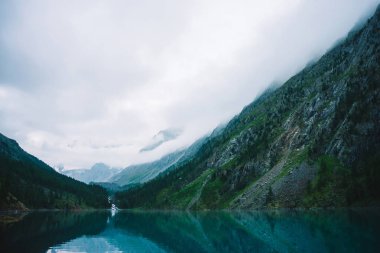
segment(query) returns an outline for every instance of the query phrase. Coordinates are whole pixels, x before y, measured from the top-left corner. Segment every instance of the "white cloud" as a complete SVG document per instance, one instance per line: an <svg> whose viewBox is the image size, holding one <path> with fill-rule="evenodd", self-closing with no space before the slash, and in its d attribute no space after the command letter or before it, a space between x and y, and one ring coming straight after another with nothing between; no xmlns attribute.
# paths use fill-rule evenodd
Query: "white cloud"
<svg viewBox="0 0 380 253"><path fill-rule="evenodd" d="M36 1L2 1L0 7L0 52L0 131L16 140L28 151L52 165L63 163L66 168L88 167L99 160L116 167L157 158L165 153L189 144L238 112L269 84L274 81L284 81L299 70L310 60L321 55L338 39L344 36L360 17L367 15L377 4L378 0L320 1L293 0L257 1L173 1L123 1L119 0L103 1L57 1L40 0ZM169 128L181 128L183 132L177 139L164 143L151 152L138 153L158 131Z"/></svg>

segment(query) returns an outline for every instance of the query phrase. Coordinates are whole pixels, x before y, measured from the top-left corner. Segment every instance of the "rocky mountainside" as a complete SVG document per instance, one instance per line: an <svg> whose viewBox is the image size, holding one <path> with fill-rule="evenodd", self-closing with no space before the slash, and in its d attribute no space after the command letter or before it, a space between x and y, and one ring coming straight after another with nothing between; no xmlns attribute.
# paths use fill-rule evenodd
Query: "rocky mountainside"
<svg viewBox="0 0 380 253"><path fill-rule="evenodd" d="M96 182L108 182L113 176L121 171L121 169L116 168L112 168L103 163L96 163L89 169L80 169L66 170L60 171L60 173L85 183Z"/></svg>
<svg viewBox="0 0 380 253"><path fill-rule="evenodd" d="M8 209L57 208L61 209L86 208L93 207L104 208L108 205L106 192L101 188L97 186L90 186L60 174L43 162L21 149L17 142L0 134L0 210Z"/></svg>
<svg viewBox="0 0 380 253"><path fill-rule="evenodd" d="M271 207L323 207L379 204L380 195L380 18L379 7L373 17L360 28L349 34L346 39L323 56L315 63L308 66L277 89L269 90L230 121L220 134L207 140L192 159L164 176L159 177L138 188L116 194L120 207L137 208L200 209L229 208L236 209Z"/></svg>
<svg viewBox="0 0 380 253"><path fill-rule="evenodd" d="M114 183L120 186L122 186L134 184L138 184L146 182L152 179L172 165L178 161L183 155L185 150L182 150L166 155L158 160L153 162L134 165L129 166L124 169L119 173L113 176L108 182Z"/></svg>
<svg viewBox="0 0 380 253"><path fill-rule="evenodd" d="M108 180L110 183L114 183L120 186L124 186L133 185L144 183L149 181L158 176L159 174L164 172L164 171L173 169L179 166L193 157L205 141L207 137L203 137L195 142L189 147L185 149L179 150L164 156L158 160L148 163L133 165L129 166L120 172L116 174Z"/></svg>

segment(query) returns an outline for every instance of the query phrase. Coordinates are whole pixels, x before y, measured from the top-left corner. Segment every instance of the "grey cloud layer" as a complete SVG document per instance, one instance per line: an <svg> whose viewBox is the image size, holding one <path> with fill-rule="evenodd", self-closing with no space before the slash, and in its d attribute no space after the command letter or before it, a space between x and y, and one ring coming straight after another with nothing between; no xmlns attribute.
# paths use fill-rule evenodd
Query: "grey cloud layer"
<svg viewBox="0 0 380 253"><path fill-rule="evenodd" d="M320 56L338 39L344 37L357 20L368 15L379 1L373 0L303 1L299 0L253 1L238 0L234 1L124 1L120 0L102 1L79 0L61 1L38 0L34 1L4 1L0 5L0 132L18 140L25 149L53 165L63 163L66 168L87 167L99 160L114 166L121 166L151 160L190 143L237 113L270 83L284 81L299 70L312 59ZM178 128L183 129L182 133L170 141L162 142L149 152L139 152L160 129Z"/></svg>

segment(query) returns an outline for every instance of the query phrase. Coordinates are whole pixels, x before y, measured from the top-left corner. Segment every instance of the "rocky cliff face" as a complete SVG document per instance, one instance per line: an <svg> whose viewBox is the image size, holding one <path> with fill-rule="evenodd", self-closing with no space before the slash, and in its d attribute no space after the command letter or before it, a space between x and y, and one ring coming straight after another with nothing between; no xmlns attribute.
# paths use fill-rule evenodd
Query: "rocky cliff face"
<svg viewBox="0 0 380 253"><path fill-rule="evenodd" d="M269 90L247 107L227 125L221 134L208 140L192 160L166 176L153 181L138 189L118 194L120 205L128 207L145 207L206 209L213 208L250 208L273 207L367 205L380 200L380 152L380 30L380 11L379 7L374 16L360 29L348 35L346 40L331 50L314 64L309 66L283 84L280 88Z"/></svg>

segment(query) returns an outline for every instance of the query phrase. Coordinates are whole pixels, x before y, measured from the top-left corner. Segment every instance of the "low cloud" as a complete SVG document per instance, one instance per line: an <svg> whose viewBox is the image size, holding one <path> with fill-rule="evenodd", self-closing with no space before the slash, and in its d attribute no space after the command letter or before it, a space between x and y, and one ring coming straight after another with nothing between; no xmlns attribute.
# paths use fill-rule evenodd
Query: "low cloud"
<svg viewBox="0 0 380 253"><path fill-rule="evenodd" d="M50 164L63 164L67 169L88 167L98 160L114 166L124 167L129 164L150 161L179 148L188 145L237 113L269 85L275 81L281 83L293 75L312 59L318 58L339 39L344 37L360 18L367 17L379 2L378 0L325 0L317 1L295 0L257 1L239 0L183 1L81 0L51 1L47 0L25 1L1 0L0 8L0 132L18 141L23 148ZM155 141L153 136L163 129L169 129L175 126L181 126L181 133L171 137L162 132Z"/></svg>
<svg viewBox="0 0 380 253"><path fill-rule="evenodd" d="M169 141L174 140L181 135L182 131L182 129L165 129L167 130L162 130L160 131L154 136L149 144L141 149L140 152L152 151L164 143Z"/></svg>

